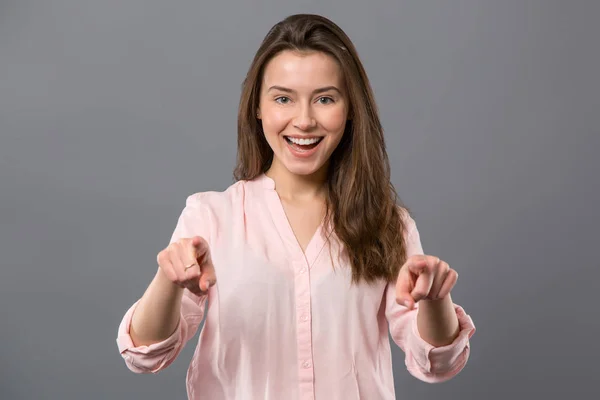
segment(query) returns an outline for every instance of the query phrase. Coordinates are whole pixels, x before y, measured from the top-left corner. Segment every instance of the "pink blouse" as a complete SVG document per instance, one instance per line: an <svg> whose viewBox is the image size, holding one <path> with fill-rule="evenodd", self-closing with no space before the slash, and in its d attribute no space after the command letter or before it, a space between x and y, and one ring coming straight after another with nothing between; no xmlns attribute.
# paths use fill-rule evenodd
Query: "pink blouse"
<svg viewBox="0 0 600 400"><path fill-rule="evenodd" d="M164 341L147 346L134 346L129 335L129 329L137 301L126 312L118 329L118 348L128 368L135 373L157 373L171 364L188 341L195 335L202 320L206 317L187 375L187 392L190 399L264 399L285 400L324 399L330 400L375 399L395 399L389 332L394 341L404 352L407 371L424 382L440 382L450 379L463 369L469 356L469 340L475 331L472 320L459 305L455 305L461 329L458 337L452 344L437 348L421 339L416 324L417 309L409 310L395 301L395 285L384 283L351 285L351 273L342 247L332 233L330 245L326 245L326 229L319 227L304 253L289 224L272 179L263 174L254 180L236 182L223 192L201 192L189 196L170 241L198 235L209 241L218 282L205 296L199 297L186 290L183 297L180 322L175 333ZM408 255L423 254L418 231L413 219L406 214Z"/></svg>

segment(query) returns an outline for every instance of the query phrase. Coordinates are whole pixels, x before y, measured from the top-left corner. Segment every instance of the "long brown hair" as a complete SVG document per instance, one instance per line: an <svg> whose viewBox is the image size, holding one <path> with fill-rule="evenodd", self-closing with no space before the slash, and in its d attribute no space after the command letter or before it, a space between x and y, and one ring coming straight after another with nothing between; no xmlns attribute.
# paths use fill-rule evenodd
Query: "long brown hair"
<svg viewBox="0 0 600 400"><path fill-rule="evenodd" d="M256 113L258 109L262 79L265 66L275 56L285 50L322 52L331 56L336 60L342 70L349 101L349 116L343 137L331 156L328 169L326 222L331 222L335 234L342 243L351 264L353 282L365 281L372 282L381 279L393 282L406 258L406 246L403 234L406 228L400 212L409 212L401 203L390 179L390 169L382 128L372 90L366 73L353 44L341 28L325 17L311 14L296 14L288 17L275 25L266 35L253 60L243 83L238 115L238 156L233 178L240 180L250 180L267 171L273 159L273 152L266 140Z"/></svg>

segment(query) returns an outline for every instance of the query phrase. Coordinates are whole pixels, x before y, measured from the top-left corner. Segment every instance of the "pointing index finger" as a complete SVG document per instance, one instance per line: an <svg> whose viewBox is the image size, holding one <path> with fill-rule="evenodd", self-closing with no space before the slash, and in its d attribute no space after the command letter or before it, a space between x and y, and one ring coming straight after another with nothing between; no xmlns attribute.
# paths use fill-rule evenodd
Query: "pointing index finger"
<svg viewBox="0 0 600 400"><path fill-rule="evenodd" d="M207 251L207 246L206 242L203 238L199 236L196 236L192 238L192 243L191 254L194 260L197 260L203 258Z"/></svg>

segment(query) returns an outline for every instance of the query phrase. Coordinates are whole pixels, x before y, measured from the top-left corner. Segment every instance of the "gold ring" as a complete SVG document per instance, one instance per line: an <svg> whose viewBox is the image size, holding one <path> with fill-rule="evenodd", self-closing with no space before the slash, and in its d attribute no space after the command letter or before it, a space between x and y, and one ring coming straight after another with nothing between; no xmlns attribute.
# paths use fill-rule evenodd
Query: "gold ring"
<svg viewBox="0 0 600 400"><path fill-rule="evenodd" d="M196 264L194 263L184 268L184 271L186 271L190 268L194 267Z"/></svg>

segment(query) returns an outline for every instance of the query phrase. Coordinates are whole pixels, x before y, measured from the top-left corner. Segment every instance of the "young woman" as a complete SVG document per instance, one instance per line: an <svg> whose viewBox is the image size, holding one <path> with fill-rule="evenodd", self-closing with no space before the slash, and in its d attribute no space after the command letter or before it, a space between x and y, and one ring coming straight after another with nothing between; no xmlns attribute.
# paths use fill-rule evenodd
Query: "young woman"
<svg viewBox="0 0 600 400"><path fill-rule="evenodd" d="M452 379L465 365L469 356L469 339L475 330L472 320L461 307L453 303L450 293L458 274L438 257L423 254L416 223L400 203L392 186L382 130L368 79L353 44L343 31L331 21L318 15L293 15L275 25L266 36L255 57L244 82L238 117L238 162L234 174L237 181L223 192L203 192L189 195L168 246L158 254L158 271L143 296L127 311L119 327L117 343L129 369L139 373L156 373L170 365L206 318L187 376L187 391L190 399L395 399L389 334L405 353L407 370L426 383Z"/></svg>

